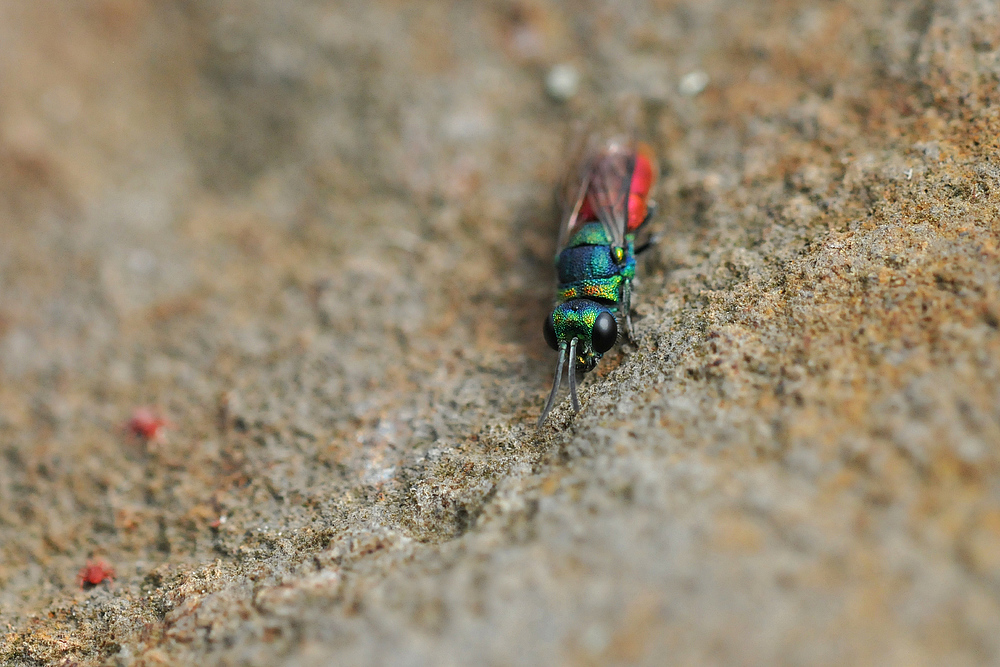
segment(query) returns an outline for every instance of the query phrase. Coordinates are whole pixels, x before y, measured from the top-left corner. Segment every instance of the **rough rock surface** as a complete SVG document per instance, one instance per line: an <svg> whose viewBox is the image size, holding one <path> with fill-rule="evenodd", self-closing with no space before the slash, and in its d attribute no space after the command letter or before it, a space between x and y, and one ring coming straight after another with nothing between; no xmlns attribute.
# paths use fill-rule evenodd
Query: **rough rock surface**
<svg viewBox="0 0 1000 667"><path fill-rule="evenodd" d="M84 4L38 0L0 4L0 559L0 660L6 664L665 664L997 664L1000 654L1000 12L990 0L809 2L662 1L322 2L100 0ZM552 296L554 227L550 198L572 119L610 116L625 96L641 99L642 132L663 159L657 226L666 239L642 264L635 302L638 345L614 352L584 381L579 415L561 405L540 432L533 428L555 364L539 333ZM563 102L546 97L546 73L566 63L582 74L579 90ZM168 420L161 436L145 441L124 428L134 410L146 405ZM115 580L81 589L76 574L89 558L112 564Z"/></svg>

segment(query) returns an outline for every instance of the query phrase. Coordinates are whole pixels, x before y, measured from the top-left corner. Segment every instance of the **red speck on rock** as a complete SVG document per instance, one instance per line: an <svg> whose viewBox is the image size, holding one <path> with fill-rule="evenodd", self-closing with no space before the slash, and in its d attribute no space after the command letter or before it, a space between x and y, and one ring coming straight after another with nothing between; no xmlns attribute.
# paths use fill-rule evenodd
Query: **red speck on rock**
<svg viewBox="0 0 1000 667"><path fill-rule="evenodd" d="M81 568L77 575L77 583L82 589L95 586L105 581L113 580L115 576L114 570L106 561L98 559L99 560L88 560L86 565Z"/></svg>
<svg viewBox="0 0 1000 667"><path fill-rule="evenodd" d="M162 437L164 429L168 426L168 422L158 414L151 408L147 407L141 407L134 410L131 418L127 424L128 431L135 436L140 437L148 441L159 441Z"/></svg>

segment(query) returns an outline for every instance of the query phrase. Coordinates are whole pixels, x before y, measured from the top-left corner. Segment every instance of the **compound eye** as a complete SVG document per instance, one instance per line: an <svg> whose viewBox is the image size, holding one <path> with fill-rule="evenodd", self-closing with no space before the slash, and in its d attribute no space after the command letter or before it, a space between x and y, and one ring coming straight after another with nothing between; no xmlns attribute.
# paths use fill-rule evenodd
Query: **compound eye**
<svg viewBox="0 0 1000 667"><path fill-rule="evenodd" d="M558 350L558 343L554 327L552 315L549 315L546 319L543 326L543 333L546 343L554 350Z"/></svg>
<svg viewBox="0 0 1000 667"><path fill-rule="evenodd" d="M597 318L592 331L592 346L595 352L602 354L612 348L617 340L618 330L617 323L614 317L608 312L602 312Z"/></svg>

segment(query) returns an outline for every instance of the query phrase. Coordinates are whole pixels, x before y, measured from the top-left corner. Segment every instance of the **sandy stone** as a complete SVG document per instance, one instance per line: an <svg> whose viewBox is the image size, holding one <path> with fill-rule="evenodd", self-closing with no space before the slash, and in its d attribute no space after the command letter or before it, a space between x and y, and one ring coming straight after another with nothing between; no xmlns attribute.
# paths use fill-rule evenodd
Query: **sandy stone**
<svg viewBox="0 0 1000 667"><path fill-rule="evenodd" d="M749 3L369 2L64 3L40 0L0 7L0 429L0 662L12 665L325 664L996 664L1000 659L1000 375L1000 11L986 1ZM625 98L639 101L639 131L660 156L658 245L640 264L635 298L637 343L611 352L581 385L581 413L561 402L542 429L534 428L556 364L540 333L554 290L555 220L550 202L573 121L617 119ZM162 438L137 438L126 425L138 407L167 419ZM545 76L563 62L581 75L573 94L552 99ZM113 565L115 580L81 589L75 575L90 558Z"/></svg>

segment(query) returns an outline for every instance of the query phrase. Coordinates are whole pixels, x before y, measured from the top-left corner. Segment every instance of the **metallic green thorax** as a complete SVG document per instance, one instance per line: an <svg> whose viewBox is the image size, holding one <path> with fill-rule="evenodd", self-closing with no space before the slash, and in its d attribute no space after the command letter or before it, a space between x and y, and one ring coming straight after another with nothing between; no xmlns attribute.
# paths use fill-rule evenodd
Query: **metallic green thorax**
<svg viewBox="0 0 1000 667"><path fill-rule="evenodd" d="M578 339L576 370L583 372L591 370L603 355L594 350L591 341L594 325L601 312L610 312L619 323L618 330L622 331L623 320L629 308L631 282L635 275L634 234L626 235L626 248L614 248L602 224L596 221L582 225L556 259L559 282L555 309L552 314L553 327L559 343L567 343L574 338Z"/></svg>

